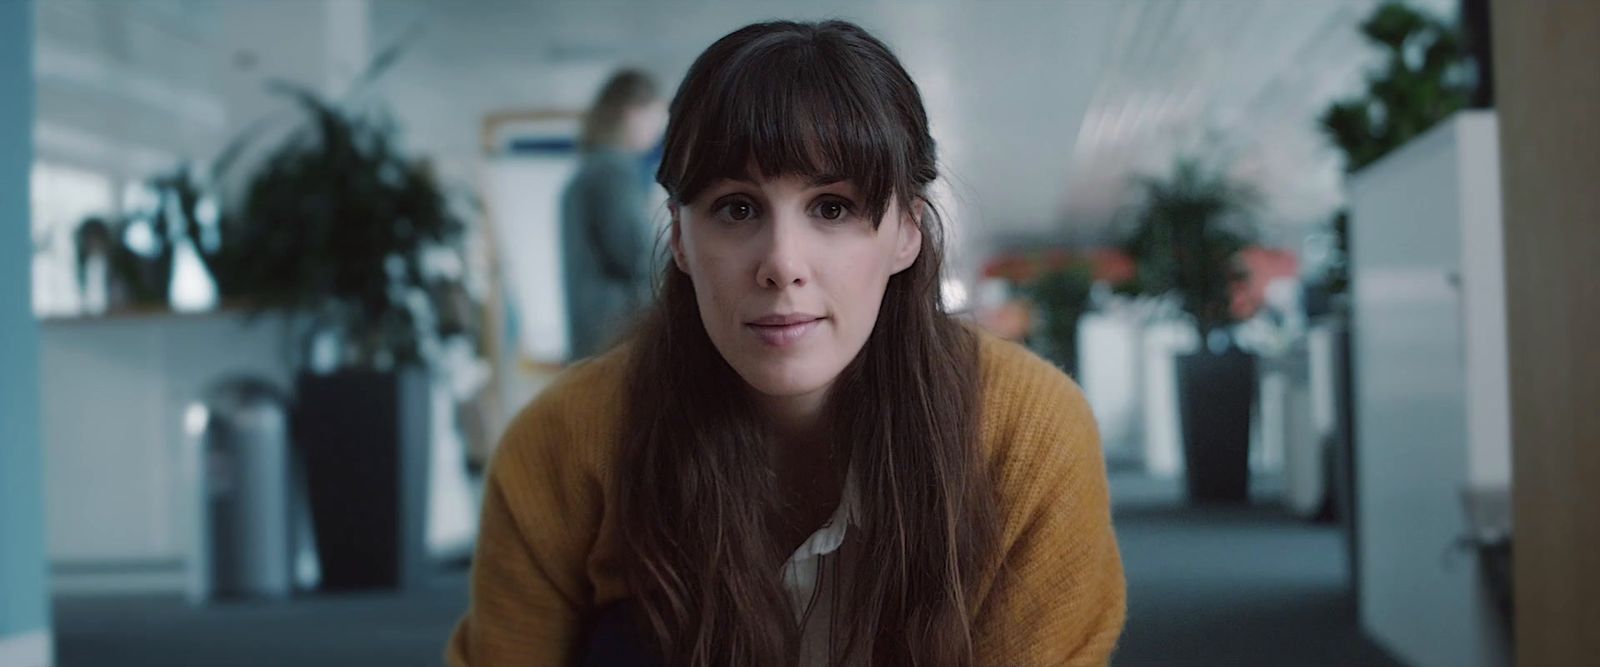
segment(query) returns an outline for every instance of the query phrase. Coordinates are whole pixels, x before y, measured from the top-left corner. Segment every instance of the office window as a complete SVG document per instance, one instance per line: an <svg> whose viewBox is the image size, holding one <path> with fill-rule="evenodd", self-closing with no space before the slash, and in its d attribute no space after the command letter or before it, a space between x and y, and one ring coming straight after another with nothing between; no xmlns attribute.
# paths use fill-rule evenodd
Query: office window
<svg viewBox="0 0 1600 667"><path fill-rule="evenodd" d="M32 217L30 227L34 245L32 272L32 301L35 314L40 317L74 316L83 313L82 292L77 273L77 262L74 232L85 217L92 215L108 215L114 212L113 179L107 174L50 162L35 162L31 171Z"/></svg>

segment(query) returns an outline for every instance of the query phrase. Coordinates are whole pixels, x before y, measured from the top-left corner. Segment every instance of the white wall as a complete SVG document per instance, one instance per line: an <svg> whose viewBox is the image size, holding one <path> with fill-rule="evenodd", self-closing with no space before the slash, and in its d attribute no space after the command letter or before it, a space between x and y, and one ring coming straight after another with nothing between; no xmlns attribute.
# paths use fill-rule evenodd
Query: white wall
<svg viewBox="0 0 1600 667"><path fill-rule="evenodd" d="M54 589L59 592L98 592L179 591L185 585L194 534L186 521L193 511L191 481L184 476L188 411L215 382L239 375L267 380L288 394L293 390L293 369L287 355L289 342L281 319L268 316L252 323L240 312L197 315L154 315L46 321L39 351L45 454L48 542ZM466 553L474 536L476 511L465 476L462 445L453 420L454 402L446 379L438 379L432 395L429 473L426 491L426 541L429 557L448 557Z"/></svg>
<svg viewBox="0 0 1600 667"><path fill-rule="evenodd" d="M281 326L273 319L245 327L242 316L227 313L195 316L157 315L45 322L40 350L50 557L58 590L173 590L182 585L182 568L188 537L180 520L186 510L178 466L184 443L183 412L212 383L235 372L263 378L286 390L292 389Z"/></svg>
<svg viewBox="0 0 1600 667"><path fill-rule="evenodd" d="M1492 611L1483 596L1475 554L1455 549L1456 540L1469 531L1460 495L1471 483L1509 485L1509 436L1506 428L1504 318L1493 304L1504 300L1497 238L1483 233L1485 227L1498 227L1500 215L1493 115L1482 111L1460 114L1350 180L1357 464L1360 529L1361 620L1366 632L1414 667L1465 667L1508 664L1506 642L1492 630Z"/></svg>

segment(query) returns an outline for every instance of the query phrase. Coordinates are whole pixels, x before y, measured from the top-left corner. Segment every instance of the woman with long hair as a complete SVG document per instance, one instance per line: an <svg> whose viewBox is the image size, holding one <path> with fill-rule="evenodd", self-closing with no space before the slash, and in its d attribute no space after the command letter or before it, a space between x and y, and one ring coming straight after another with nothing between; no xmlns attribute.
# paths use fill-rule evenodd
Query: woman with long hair
<svg viewBox="0 0 1600 667"><path fill-rule="evenodd" d="M623 69L610 76L583 117L578 167L561 194L561 223L562 265L568 328L569 358L578 359L596 354L617 328L629 324L647 302L651 283L649 253L652 231L647 210L648 189L642 157L658 143L667 111L652 79L639 69Z"/></svg>
<svg viewBox="0 0 1600 667"><path fill-rule="evenodd" d="M751 24L716 41L692 65L672 102L658 181L670 196L669 254L654 309L622 345L571 368L513 421L489 470L469 608L448 649L451 664L461 666L606 664L617 655L664 665L1098 665L1106 663L1122 628L1125 607L1123 572L1111 524L1104 466L1096 426L1080 390L1064 374L1022 348L976 331L944 313L940 300L942 225L926 191L937 175L935 148L917 87L887 46L853 24L832 22Z"/></svg>

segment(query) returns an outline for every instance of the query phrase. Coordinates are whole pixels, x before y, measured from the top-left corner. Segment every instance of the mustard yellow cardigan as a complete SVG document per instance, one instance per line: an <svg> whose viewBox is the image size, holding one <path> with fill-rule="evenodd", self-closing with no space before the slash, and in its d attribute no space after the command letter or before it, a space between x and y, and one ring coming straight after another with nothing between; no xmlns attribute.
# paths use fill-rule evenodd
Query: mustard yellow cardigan
<svg viewBox="0 0 1600 667"><path fill-rule="evenodd" d="M585 615L629 595L617 564L621 554L614 509L606 505L617 436L618 408L624 400L626 353L617 351L569 368L513 421L489 466L471 583L471 603L445 650L452 667L558 666L571 664ZM1001 667L1105 665L1123 628L1126 584L1112 528L1106 476L1097 428L1080 390L1066 375L1018 345L985 335L980 346L983 391L981 441L996 482L1003 524L1001 544L1011 583L1000 607L978 604L975 623L979 663Z"/></svg>

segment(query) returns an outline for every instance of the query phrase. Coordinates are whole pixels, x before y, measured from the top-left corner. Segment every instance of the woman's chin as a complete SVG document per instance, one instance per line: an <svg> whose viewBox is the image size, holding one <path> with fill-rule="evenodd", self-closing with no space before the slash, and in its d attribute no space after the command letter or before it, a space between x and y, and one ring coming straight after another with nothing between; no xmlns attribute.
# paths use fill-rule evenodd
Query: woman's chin
<svg viewBox="0 0 1600 667"><path fill-rule="evenodd" d="M810 395L826 388L836 374L827 373L814 362L809 364L801 360L773 360L735 368L747 384L759 394L773 398L790 398Z"/></svg>

